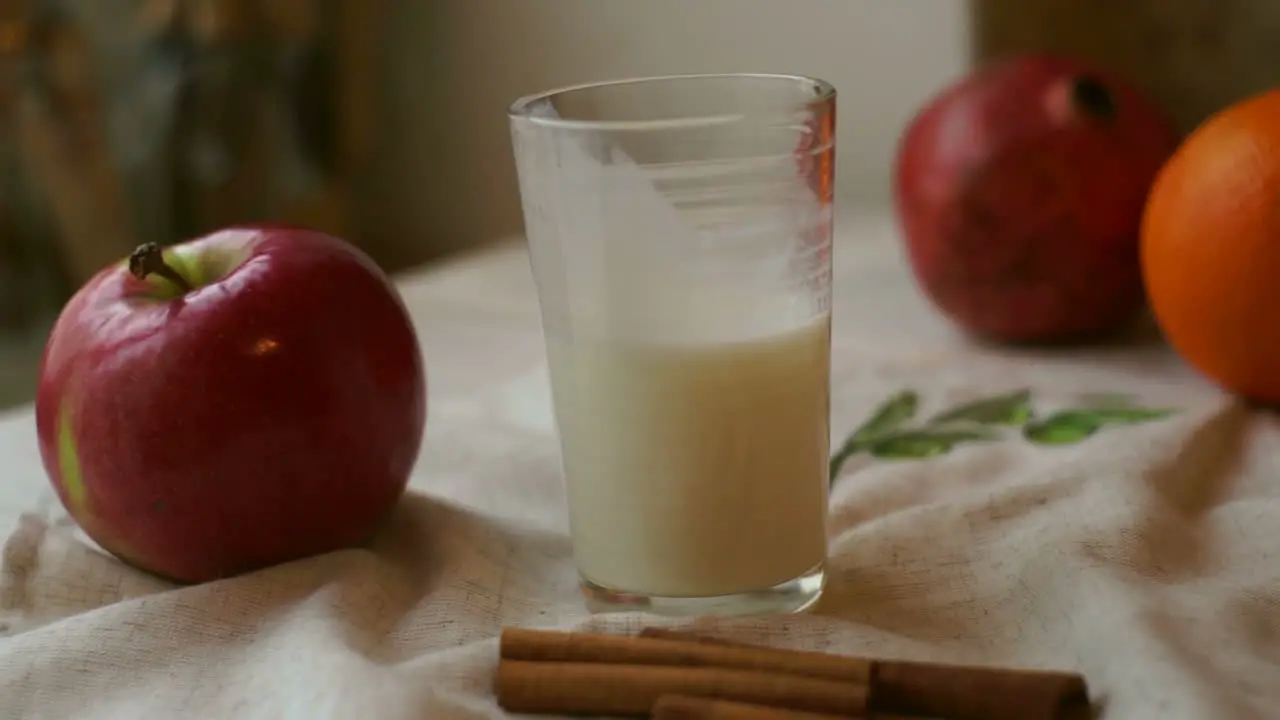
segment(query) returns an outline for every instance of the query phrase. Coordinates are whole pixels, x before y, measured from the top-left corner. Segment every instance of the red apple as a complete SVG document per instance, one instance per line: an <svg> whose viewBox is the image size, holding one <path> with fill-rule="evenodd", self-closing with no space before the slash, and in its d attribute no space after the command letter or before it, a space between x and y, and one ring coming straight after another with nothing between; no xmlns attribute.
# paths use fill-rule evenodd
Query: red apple
<svg viewBox="0 0 1280 720"><path fill-rule="evenodd" d="M422 441L426 407L424 369L415 333L399 294L372 260L340 239L302 228L232 228L163 249L144 245L129 258L96 274L65 306L49 338L40 371L36 416L42 461L63 505L93 540L128 563L173 580L198 583L352 545L365 539L402 496Z"/></svg>
<svg viewBox="0 0 1280 720"><path fill-rule="evenodd" d="M1146 196L1157 172L1176 147L1180 137L1159 107L1122 78L1071 59L1043 56L1016 56L984 66L955 82L925 104L904 131L896 160L894 184L895 203L915 278L926 296L957 325L987 339L1016 342L1065 341L1100 335L1129 321L1143 305L1144 293L1138 262L1138 231Z"/></svg>

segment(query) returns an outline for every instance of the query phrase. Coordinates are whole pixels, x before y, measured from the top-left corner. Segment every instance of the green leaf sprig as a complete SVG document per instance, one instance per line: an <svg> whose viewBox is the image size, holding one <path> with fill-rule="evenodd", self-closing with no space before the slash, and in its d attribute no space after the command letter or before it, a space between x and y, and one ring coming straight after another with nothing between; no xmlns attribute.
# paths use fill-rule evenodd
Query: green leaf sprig
<svg viewBox="0 0 1280 720"><path fill-rule="evenodd" d="M892 395L852 432L830 460L830 481L834 482L845 462L862 451L878 459L922 459L946 454L959 444L969 442L989 442L1001 439L1001 429L1020 428L1021 438L1038 445L1064 445L1083 441L1105 427L1130 425L1158 420L1172 414L1175 410L1138 407L1122 396L1110 394L1092 396L1079 407L1060 410L1037 419L1030 389L1021 389L961 404L941 411L922 424L914 427L909 426L919 410L920 398L914 390L903 390Z"/></svg>

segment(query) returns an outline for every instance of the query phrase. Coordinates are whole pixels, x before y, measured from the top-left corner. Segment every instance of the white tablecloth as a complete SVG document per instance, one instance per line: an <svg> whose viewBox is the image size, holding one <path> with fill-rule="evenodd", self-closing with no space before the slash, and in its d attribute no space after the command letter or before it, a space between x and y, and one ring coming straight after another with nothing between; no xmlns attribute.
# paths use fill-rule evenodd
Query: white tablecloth
<svg viewBox="0 0 1280 720"><path fill-rule="evenodd" d="M1242 720L1280 717L1280 430L1273 415L1248 410L1197 379L1153 339L1090 351L1004 351L965 343L925 304L910 282L889 221L882 215L847 212L841 217L836 259L833 424L844 436L890 394L906 387L919 393L925 413L966 399L1027 387L1041 412L1076 402L1081 393L1122 393L1178 412L1160 421L1105 430L1075 445L1035 446L1015 434L922 460L852 458L832 497L833 580L825 600L812 615L698 622L699 626L746 640L872 655L1080 669L1111 720ZM178 588L131 570L83 542L45 485L28 409L0 418L0 523L6 536L0 573L0 718L163 720L182 718L302 720L501 717L489 691L502 625L627 630L644 623L642 616L589 617L579 601L569 549L535 299L523 249L516 243L402 279L427 356L431 397L426 442L410 494L376 544L210 584Z"/></svg>

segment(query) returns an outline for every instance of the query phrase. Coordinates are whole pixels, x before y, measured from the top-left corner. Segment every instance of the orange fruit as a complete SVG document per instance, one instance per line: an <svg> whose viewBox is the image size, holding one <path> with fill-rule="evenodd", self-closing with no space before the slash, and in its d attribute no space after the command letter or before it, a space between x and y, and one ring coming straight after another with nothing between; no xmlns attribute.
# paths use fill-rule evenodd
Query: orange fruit
<svg viewBox="0 0 1280 720"><path fill-rule="evenodd" d="M1146 203L1141 232L1141 264L1152 311L1168 342L1189 364L1228 390L1262 402L1280 403L1280 90L1273 90L1236 103L1211 117L1190 134L1157 175Z"/></svg>

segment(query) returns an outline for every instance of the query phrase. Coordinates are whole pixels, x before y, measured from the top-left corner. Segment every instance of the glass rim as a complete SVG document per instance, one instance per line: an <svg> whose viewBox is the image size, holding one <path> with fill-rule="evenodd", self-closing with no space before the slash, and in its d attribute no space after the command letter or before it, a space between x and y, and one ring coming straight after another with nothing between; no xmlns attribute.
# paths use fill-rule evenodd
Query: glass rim
<svg viewBox="0 0 1280 720"><path fill-rule="evenodd" d="M566 93L603 88L691 80L735 80L746 79L772 81L785 81L797 84L809 84L817 90L812 102L822 103L832 101L837 95L835 85L813 75L778 73L729 72L654 75L596 81L558 87L519 97L508 106L508 119L525 121L544 128L590 130L649 130L713 126L742 122L757 116L748 112L733 112L713 114L696 114L680 117L640 120L589 120L533 115L528 111L534 104Z"/></svg>

